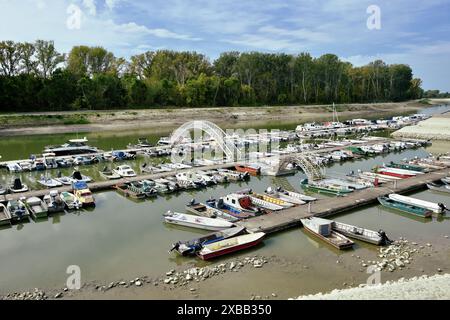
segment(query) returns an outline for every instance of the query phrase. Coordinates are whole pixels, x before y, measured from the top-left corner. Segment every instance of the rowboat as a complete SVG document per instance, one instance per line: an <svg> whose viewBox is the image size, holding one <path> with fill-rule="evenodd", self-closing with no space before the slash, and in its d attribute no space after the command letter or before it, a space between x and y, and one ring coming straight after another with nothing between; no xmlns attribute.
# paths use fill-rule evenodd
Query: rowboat
<svg viewBox="0 0 450 320"><path fill-rule="evenodd" d="M261 169L259 166L253 165L236 165L235 168L236 171L239 172L247 173L253 176L257 176L260 175L261 171Z"/></svg>
<svg viewBox="0 0 450 320"><path fill-rule="evenodd" d="M332 229L332 221L319 218L310 218L306 219L300 219L306 231L311 233L321 239L327 243L340 250L347 249L351 248L354 244L354 242L343 235L337 232Z"/></svg>
<svg viewBox="0 0 450 320"><path fill-rule="evenodd" d="M198 203L194 200L192 200L186 207L186 211L193 214L210 218L218 218L231 222L235 222L239 220L239 218L220 210L204 204L200 203Z"/></svg>
<svg viewBox="0 0 450 320"><path fill-rule="evenodd" d="M48 214L48 208L47 206L40 198L36 197L31 197L26 200L26 205L28 208L33 218L36 219L46 218Z"/></svg>
<svg viewBox="0 0 450 320"><path fill-rule="evenodd" d="M265 233L260 232L246 235L243 235L224 240L210 244L204 246L202 250L196 254L203 260L207 260L211 259L227 254L246 249L253 247L257 245L262 242L263 238L265 237Z"/></svg>
<svg viewBox="0 0 450 320"><path fill-rule="evenodd" d="M425 170L423 167L416 165L404 163L398 163L390 162L389 164L385 165L385 167L401 169L412 171L424 172Z"/></svg>
<svg viewBox="0 0 450 320"><path fill-rule="evenodd" d="M297 198L292 197L277 190L273 190L270 186L265 192L265 194L270 196L290 203L296 205L302 205L306 203L306 202Z"/></svg>
<svg viewBox="0 0 450 320"><path fill-rule="evenodd" d="M318 193L322 193L331 195L342 196L353 192L353 190L343 186L331 184L329 185L322 184L319 182L309 182L308 179L305 179L301 181L301 187L306 190L309 191Z"/></svg>
<svg viewBox="0 0 450 320"><path fill-rule="evenodd" d="M389 197L392 200L410 205L430 210L435 213L443 213L443 211L447 209L446 208L444 204L440 203L435 203L411 197L404 196L396 194L390 194Z"/></svg>
<svg viewBox="0 0 450 320"><path fill-rule="evenodd" d="M82 205L75 195L69 192L63 192L60 194L60 198L64 203L68 210L78 209L82 207Z"/></svg>
<svg viewBox="0 0 450 320"><path fill-rule="evenodd" d="M427 186L430 190L437 191L441 192L450 193L450 185L446 184L428 183Z"/></svg>
<svg viewBox="0 0 450 320"><path fill-rule="evenodd" d="M393 209L410 214L412 214L416 216L427 218L432 216L433 212L430 210L415 206L416 205L411 205L393 200L388 197L384 196L385 197L379 197L378 200L382 206L392 209Z"/></svg>
<svg viewBox="0 0 450 320"><path fill-rule="evenodd" d="M11 215L9 211L5 205L1 203L0 204L0 226L9 225L10 225L11 221Z"/></svg>
<svg viewBox="0 0 450 320"><path fill-rule="evenodd" d="M246 232L245 227L234 227L220 231L187 241L180 241L174 244L170 252L175 251L184 256L193 255L200 251L204 246L227 239L240 235Z"/></svg>
<svg viewBox="0 0 450 320"><path fill-rule="evenodd" d="M10 200L7 205L7 209L9 212L11 216L11 222L16 222L24 220L28 220L28 218L30 215L29 211L26 206L22 201L18 200Z"/></svg>
<svg viewBox="0 0 450 320"><path fill-rule="evenodd" d="M121 178L121 176L120 175L105 167L102 171L99 171L100 176L107 180L116 180Z"/></svg>
<svg viewBox="0 0 450 320"><path fill-rule="evenodd" d="M164 215L166 223L179 225L194 228L213 231L218 231L230 228L234 226L233 223L220 219L216 219L196 216L173 212L169 211Z"/></svg>
<svg viewBox="0 0 450 320"><path fill-rule="evenodd" d="M363 241L369 243L377 245L384 245L390 242L390 241L387 237L385 232L381 230L377 232L360 227L350 225L335 221L332 221L332 229L337 232L351 238Z"/></svg>

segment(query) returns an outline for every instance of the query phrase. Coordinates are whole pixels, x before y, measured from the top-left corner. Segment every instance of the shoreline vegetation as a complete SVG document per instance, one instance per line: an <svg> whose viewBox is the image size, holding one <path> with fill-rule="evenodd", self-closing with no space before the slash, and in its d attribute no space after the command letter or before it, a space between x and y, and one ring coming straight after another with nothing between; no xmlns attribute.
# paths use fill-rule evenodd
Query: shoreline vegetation
<svg viewBox="0 0 450 320"><path fill-rule="evenodd" d="M213 106L231 107L275 105L300 105L343 103L399 102L442 95L438 92L423 92L421 79L413 78L413 70L406 64L387 64L380 59L358 68L330 53L315 58L306 52L297 54L250 52L224 52L215 60L197 52L163 50L146 52L124 59L101 47L75 46L67 53L57 52L53 41L38 40L33 43L26 43L10 41L0 41L0 112L61 111L98 110L177 107L186 108ZM68 123L84 121L83 119L71 119Z"/></svg>
<svg viewBox="0 0 450 320"><path fill-rule="evenodd" d="M210 120L221 126L233 127L263 124L271 121L295 124L313 121L326 121L332 119L333 109L331 105L302 105L300 106L244 107L212 108L190 108L118 110L51 112L17 113L0 114L0 136L90 132L107 131L146 130L146 132L166 130L166 133L189 120ZM344 104L336 105L341 122L347 119L365 117L370 119L415 113L424 108L435 104L434 100L420 101L415 100L406 102L390 103Z"/></svg>

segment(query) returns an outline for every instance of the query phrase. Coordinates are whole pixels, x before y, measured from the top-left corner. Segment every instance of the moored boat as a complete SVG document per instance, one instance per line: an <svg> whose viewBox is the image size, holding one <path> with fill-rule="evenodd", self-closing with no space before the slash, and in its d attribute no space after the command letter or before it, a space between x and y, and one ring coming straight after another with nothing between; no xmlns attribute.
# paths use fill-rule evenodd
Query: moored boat
<svg viewBox="0 0 450 320"><path fill-rule="evenodd" d="M62 192L60 195L61 200L63 201L68 210L72 210L75 209L77 210L82 207L82 204L81 203L75 195L69 192Z"/></svg>
<svg viewBox="0 0 450 320"><path fill-rule="evenodd" d="M173 212L170 211L163 215L166 223L184 226L194 228L213 231L217 231L230 228L234 226L233 223L220 219L216 219L196 216Z"/></svg>
<svg viewBox="0 0 450 320"><path fill-rule="evenodd" d="M45 148L45 153L52 153L58 156L74 155L79 154L85 154L101 152L97 148L87 145L88 140L85 138L83 139L75 139L69 140L69 142L60 146L50 146Z"/></svg>
<svg viewBox="0 0 450 320"><path fill-rule="evenodd" d="M81 204L81 205L85 207L88 206L95 206L95 199L92 193L85 182L81 181L80 181L73 183L73 193L74 195Z"/></svg>
<svg viewBox="0 0 450 320"><path fill-rule="evenodd" d="M387 167L401 169L408 170L412 171L425 172L425 168L420 166L406 163L398 163L390 162L389 164L385 165Z"/></svg>
<svg viewBox="0 0 450 320"><path fill-rule="evenodd" d="M26 199L26 204L33 218L36 219L46 218L48 214L48 208L44 201L37 197L33 197Z"/></svg>
<svg viewBox="0 0 450 320"><path fill-rule="evenodd" d="M43 176L41 176L41 177L37 182L41 185L47 188L55 188L63 186L61 185L63 184L55 179Z"/></svg>
<svg viewBox="0 0 450 320"><path fill-rule="evenodd" d="M337 232L351 238L363 241L369 243L377 245L383 245L388 244L391 242L383 230L375 231L343 223L335 221L332 221L332 229Z"/></svg>
<svg viewBox="0 0 450 320"><path fill-rule="evenodd" d="M411 197L404 196L397 194L391 194L390 193L389 198L395 201L419 207L430 210L435 213L443 213L444 210L446 210L446 206L442 203L436 203L419 199Z"/></svg>
<svg viewBox="0 0 450 320"><path fill-rule="evenodd" d="M319 218L310 218L306 219L300 219L305 229L306 230L329 244L338 249L342 250L351 248L354 244L354 242L343 235L337 232L332 229L332 221Z"/></svg>
<svg viewBox="0 0 450 320"><path fill-rule="evenodd" d="M203 260L208 260L238 251L250 248L255 246L262 242L266 234L261 232L259 233L254 233L246 235L243 235L224 240L203 246L203 249L196 254Z"/></svg>
<svg viewBox="0 0 450 320"><path fill-rule="evenodd" d="M285 201L295 205L302 205L306 203L306 201L304 201L298 198L293 197L278 190L279 189L275 190L270 187L267 190L266 188L265 194L270 195L268 196L274 197L283 201Z"/></svg>
<svg viewBox="0 0 450 320"><path fill-rule="evenodd" d="M100 176L107 180L116 180L121 178L122 177L118 174L114 172L106 167L101 171L99 171Z"/></svg>
<svg viewBox="0 0 450 320"><path fill-rule="evenodd" d="M194 200L192 200L186 207L186 211L195 215L197 215L212 218L218 218L231 222L235 222L239 220L239 218L220 210L208 205L200 203L198 203Z"/></svg>
<svg viewBox="0 0 450 320"><path fill-rule="evenodd" d="M46 205L47 205L49 215L50 214L54 213L63 212L64 210L66 205L65 204L62 200L58 191L56 190L51 190L49 194L44 196L43 200Z"/></svg>
<svg viewBox="0 0 450 320"><path fill-rule="evenodd" d="M114 186L114 187L118 192L126 197L129 197L135 199L144 199L146 198L146 194L141 190L139 190L130 184L119 184Z"/></svg>
<svg viewBox="0 0 450 320"><path fill-rule="evenodd" d="M175 243L170 251L175 251L184 256L193 255L199 251L205 246L216 242L231 238L245 233L246 231L245 227L234 227L220 231L187 241L179 241Z"/></svg>
<svg viewBox="0 0 450 320"><path fill-rule="evenodd" d="M22 183L20 178L15 178L12 184L9 188L9 191L12 193L20 193L27 192L29 189L27 185L23 184Z"/></svg>
<svg viewBox="0 0 450 320"><path fill-rule="evenodd" d="M11 215L9 211L5 205L1 203L0 204L0 226L9 225L11 224Z"/></svg>
<svg viewBox="0 0 450 320"><path fill-rule="evenodd" d="M305 179L301 181L301 187L306 190L309 191L319 193L327 194L331 195L342 196L353 192L353 190L339 185L330 184L326 185L327 184L322 184L319 182L311 182L307 179Z"/></svg>
<svg viewBox="0 0 450 320"><path fill-rule="evenodd" d="M441 192L450 193L450 185L446 184L428 183L427 186L430 190L435 191Z"/></svg>
<svg viewBox="0 0 450 320"><path fill-rule="evenodd" d="M19 222L24 220L28 220L28 218L30 215L29 211L24 203L20 200L10 200L7 205L7 209L9 212L11 216L11 222Z"/></svg>
<svg viewBox="0 0 450 320"><path fill-rule="evenodd" d="M406 213L421 217L427 218L432 216L433 212L430 210L415 206L416 205L411 205L393 200L386 196L382 197L379 197L378 200L382 206L392 209L393 209Z"/></svg>
<svg viewBox="0 0 450 320"><path fill-rule="evenodd" d="M392 168L383 167L381 168L377 168L375 172L384 175L396 177L404 179L416 176L420 174L425 174L422 172L414 171L402 169Z"/></svg>
<svg viewBox="0 0 450 320"><path fill-rule="evenodd" d="M235 168L237 172L247 173L253 176L257 176L260 175L261 171L261 169L259 166L253 165L236 165Z"/></svg>

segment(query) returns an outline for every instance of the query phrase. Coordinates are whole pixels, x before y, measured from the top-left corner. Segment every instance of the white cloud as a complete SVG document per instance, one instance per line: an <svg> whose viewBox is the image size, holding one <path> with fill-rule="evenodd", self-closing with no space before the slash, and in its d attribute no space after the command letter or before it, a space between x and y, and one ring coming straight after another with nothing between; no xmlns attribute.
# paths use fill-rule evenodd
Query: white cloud
<svg viewBox="0 0 450 320"><path fill-rule="evenodd" d="M96 16L97 10L95 0L83 0L83 4L86 9L87 9L89 14L93 16Z"/></svg>

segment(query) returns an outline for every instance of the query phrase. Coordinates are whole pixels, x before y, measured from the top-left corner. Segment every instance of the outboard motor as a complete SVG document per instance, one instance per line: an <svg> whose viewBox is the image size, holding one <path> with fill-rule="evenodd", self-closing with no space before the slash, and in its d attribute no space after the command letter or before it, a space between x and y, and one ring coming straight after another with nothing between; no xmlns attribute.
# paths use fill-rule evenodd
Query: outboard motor
<svg viewBox="0 0 450 320"><path fill-rule="evenodd" d="M190 202L190 205L195 205L196 204L196 200L194 199L193 198Z"/></svg>
<svg viewBox="0 0 450 320"><path fill-rule="evenodd" d="M382 240L382 245L389 245L393 243L393 241L388 238L386 234L383 230L379 230L378 233L381 236Z"/></svg>
<svg viewBox="0 0 450 320"><path fill-rule="evenodd" d="M83 180L81 173L79 171L75 171L73 174L73 178L76 180Z"/></svg>
<svg viewBox="0 0 450 320"><path fill-rule="evenodd" d="M16 178L14 181L13 185L13 189L15 190L19 190L23 189L23 186L21 182L20 178Z"/></svg>

